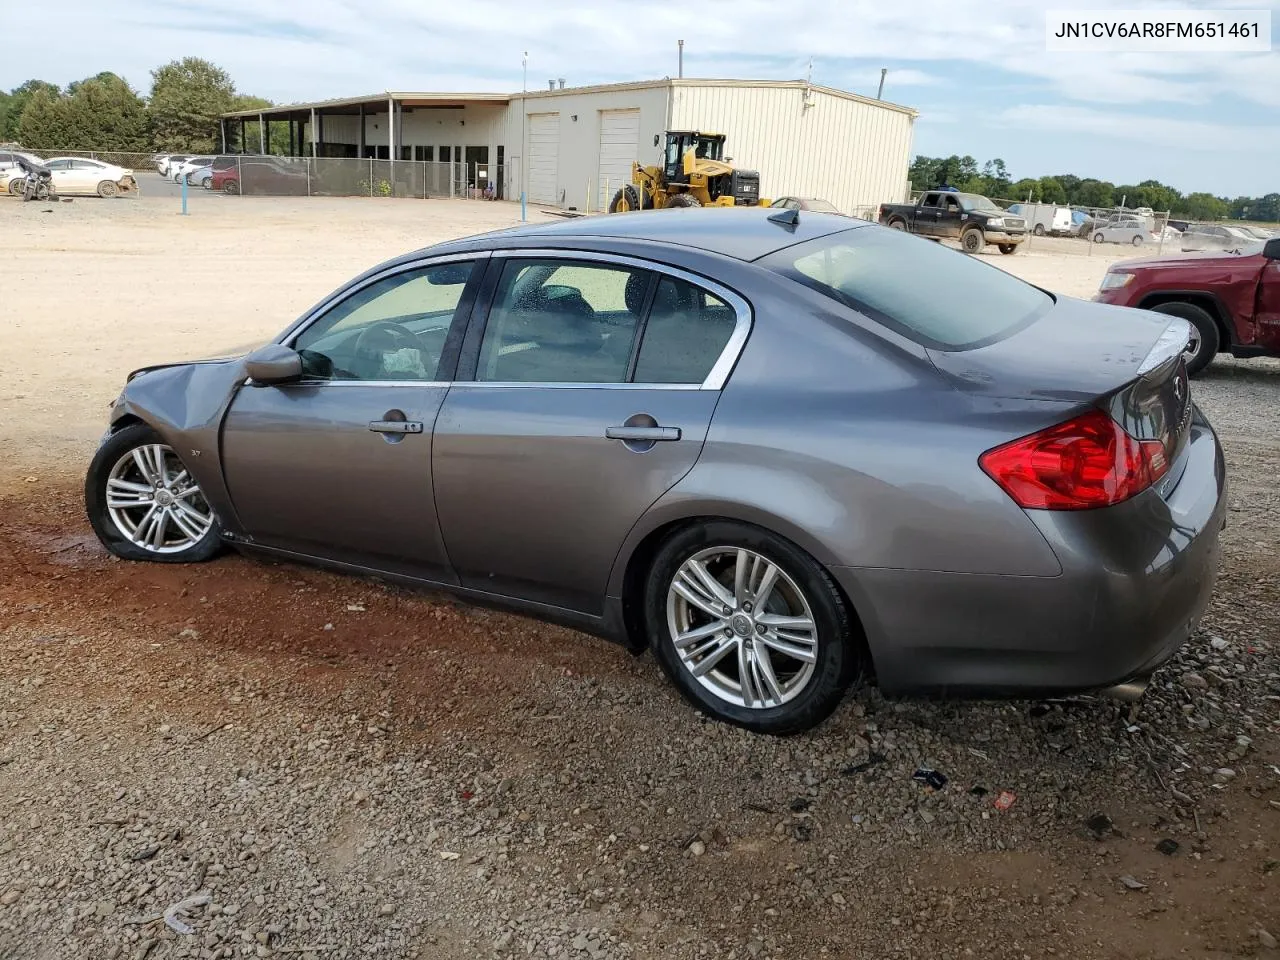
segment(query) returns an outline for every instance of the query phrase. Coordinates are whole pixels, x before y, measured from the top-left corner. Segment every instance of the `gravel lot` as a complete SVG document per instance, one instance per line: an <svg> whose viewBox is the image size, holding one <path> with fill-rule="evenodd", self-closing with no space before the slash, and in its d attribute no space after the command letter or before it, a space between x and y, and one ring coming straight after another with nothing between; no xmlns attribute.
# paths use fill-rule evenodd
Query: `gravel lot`
<svg viewBox="0 0 1280 960"><path fill-rule="evenodd" d="M0 958L166 960L179 957L661 958L964 957L1280 957L1280 496L1274 479L1280 446L1280 363L1217 361L1194 391L1220 432L1230 461L1232 513L1224 537L1224 570L1204 627L1134 708L1086 698L1040 703L892 701L862 690L814 734L769 740L699 718L667 686L652 660L567 631L369 582L229 555L199 568L132 565L110 559L87 531L78 494L83 469L124 372L145 362L215 354L265 339L351 273L415 245L510 224L519 211L503 203L195 197L187 219L170 198L41 206L0 201L0 233L6 236L3 381L0 396ZM989 262L1066 293L1089 296L1108 261L1044 248ZM911 779L922 766L948 777L936 791Z"/></svg>

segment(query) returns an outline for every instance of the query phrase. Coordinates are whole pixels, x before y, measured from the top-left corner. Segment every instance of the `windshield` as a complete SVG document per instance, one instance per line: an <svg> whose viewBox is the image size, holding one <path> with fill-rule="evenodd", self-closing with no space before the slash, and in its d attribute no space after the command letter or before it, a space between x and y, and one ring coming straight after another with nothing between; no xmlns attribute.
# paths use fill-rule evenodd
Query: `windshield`
<svg viewBox="0 0 1280 960"><path fill-rule="evenodd" d="M863 227L830 235L783 249L761 261L762 265L809 287L927 347L948 350L969 349L999 340L1039 318L1053 306L1053 297L1003 271L961 253L899 231Z"/></svg>
<svg viewBox="0 0 1280 960"><path fill-rule="evenodd" d="M838 209L833 205L825 200L817 199L810 199L805 201L806 204L810 210L820 212L839 213Z"/></svg>
<svg viewBox="0 0 1280 960"><path fill-rule="evenodd" d="M958 194L961 207L965 212L980 211L1001 214L1006 212L985 196L966 194Z"/></svg>

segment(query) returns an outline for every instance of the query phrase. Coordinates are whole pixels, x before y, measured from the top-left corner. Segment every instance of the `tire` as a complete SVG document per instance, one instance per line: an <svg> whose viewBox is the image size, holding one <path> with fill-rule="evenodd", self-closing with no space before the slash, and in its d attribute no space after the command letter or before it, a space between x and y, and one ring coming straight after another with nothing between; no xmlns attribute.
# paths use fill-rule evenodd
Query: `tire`
<svg viewBox="0 0 1280 960"><path fill-rule="evenodd" d="M1094 243L1103 243L1105 240L1104 233L1099 232L1094 235L1093 240Z"/></svg>
<svg viewBox="0 0 1280 960"><path fill-rule="evenodd" d="M645 584L645 622L650 645L663 668L684 697L701 711L719 720L762 733L784 735L810 729L832 714L862 666L860 634L838 589L826 571L798 547L760 528L727 521L708 521L680 530L664 543L654 559ZM767 617L806 618L813 626L807 630L792 626L786 638L754 620L761 612L750 613L751 589L744 589L745 601L735 600L735 560L740 555L744 557L745 582L759 584L771 565L777 572L765 603ZM728 617L708 615L704 606L711 592L686 564L696 562L717 581L721 595L735 604L737 612ZM747 671L760 695L748 698L738 678L743 656L748 664L768 664ZM793 658L760 638L762 634L795 650L809 650L810 661ZM674 632L704 631L705 635L678 649ZM716 653L720 655L699 679L692 670ZM678 581L685 593L674 590Z"/></svg>
<svg viewBox="0 0 1280 960"><path fill-rule="evenodd" d="M8 192L13 196L22 196L25 192L25 178L15 178L9 181Z"/></svg>
<svg viewBox="0 0 1280 960"><path fill-rule="evenodd" d="M963 250L968 254L975 255L981 252L985 244L985 240L981 231L977 229L970 229L963 234L961 238L961 245Z"/></svg>
<svg viewBox="0 0 1280 960"><path fill-rule="evenodd" d="M1206 310L1194 304L1185 302L1167 302L1152 307L1151 311L1181 318L1191 323L1198 339L1194 344L1194 350L1189 350L1184 355L1189 376L1197 376L1210 364L1220 349L1220 335L1218 327L1213 318Z"/></svg>
<svg viewBox="0 0 1280 960"><path fill-rule="evenodd" d="M998 248L1000 253L1004 255L1013 255L1019 250L1019 244L1000 244Z"/></svg>
<svg viewBox="0 0 1280 960"><path fill-rule="evenodd" d="M117 183L110 181L102 181L97 187L97 194L103 198L112 198L116 196L118 192Z"/></svg>
<svg viewBox="0 0 1280 960"><path fill-rule="evenodd" d="M678 193L669 197L666 204L667 208L687 208L702 207L703 205L697 197L687 193Z"/></svg>
<svg viewBox="0 0 1280 960"><path fill-rule="evenodd" d="M626 185L616 192L609 205L608 212L612 213L638 211L642 208L639 193L634 185Z"/></svg>
<svg viewBox="0 0 1280 960"><path fill-rule="evenodd" d="M1143 245L1144 241L1143 237L1139 235L1135 235L1131 242L1134 247L1139 247Z"/></svg>
<svg viewBox="0 0 1280 960"><path fill-rule="evenodd" d="M1034 235L1038 237L1042 237L1045 236L1046 232L1043 224L1036 224L1033 231Z"/></svg>
<svg viewBox="0 0 1280 960"><path fill-rule="evenodd" d="M907 231L907 226L904 220L898 219L893 219L888 224L889 228L900 231Z"/></svg>
<svg viewBox="0 0 1280 960"><path fill-rule="evenodd" d="M233 179L229 179L224 182L222 189L223 192L228 195L238 195L240 191L238 181Z"/></svg>
<svg viewBox="0 0 1280 960"><path fill-rule="evenodd" d="M92 529L107 550L122 559L172 563L200 562L212 558L221 548L218 521L193 480L182 480L186 470L177 454L146 424L132 424L109 436L94 455L85 480L85 506ZM108 497L108 485L115 487L116 497ZM155 469L159 457L164 471ZM159 516L156 520L156 507L162 505ZM158 477L163 486L154 485Z"/></svg>

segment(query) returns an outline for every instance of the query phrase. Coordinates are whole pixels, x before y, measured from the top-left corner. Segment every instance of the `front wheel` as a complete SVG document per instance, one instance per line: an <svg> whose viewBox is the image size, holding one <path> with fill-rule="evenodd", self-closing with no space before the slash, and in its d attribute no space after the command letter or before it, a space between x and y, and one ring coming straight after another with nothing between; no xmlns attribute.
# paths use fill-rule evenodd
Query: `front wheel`
<svg viewBox="0 0 1280 960"><path fill-rule="evenodd" d="M972 229L965 232L961 239L962 250L967 253L973 255L980 253L984 246L985 242L982 232L976 229Z"/></svg>
<svg viewBox="0 0 1280 960"><path fill-rule="evenodd" d="M1134 247L1138 247L1142 245L1144 241L1142 236L1137 235L1133 237L1131 242Z"/></svg>
<svg viewBox="0 0 1280 960"><path fill-rule="evenodd" d="M859 671L861 649L851 615L831 577L813 559L792 544L761 529L725 521L709 521L686 529L669 539L656 556L645 588L645 615L650 644L662 666L682 694L698 708L717 719L763 733L787 734L809 729L830 715Z"/></svg>
<svg viewBox="0 0 1280 960"><path fill-rule="evenodd" d="M1094 243L1103 243L1105 239L1104 233L1099 232L1094 235L1093 240Z"/></svg>
<svg viewBox="0 0 1280 960"><path fill-rule="evenodd" d="M1006 255L1012 255L1017 252L1019 245L1017 244L1000 244L998 248L1001 254Z"/></svg>
<svg viewBox="0 0 1280 960"><path fill-rule="evenodd" d="M1047 233L1043 224L1036 224L1033 231L1034 235L1038 237L1043 237Z"/></svg>
<svg viewBox="0 0 1280 960"><path fill-rule="evenodd" d="M98 184L97 191L98 195L103 198L111 198L116 196L118 191L117 184L111 181L104 181Z"/></svg>
<svg viewBox="0 0 1280 960"><path fill-rule="evenodd" d="M10 180L8 188L9 192L12 196L22 196L25 192L26 186L26 182L25 178L15 178Z"/></svg>
<svg viewBox="0 0 1280 960"><path fill-rule="evenodd" d="M145 424L133 424L111 435L100 447L92 460L85 482L85 501L88 518L97 537L110 552L124 559L169 562L197 562L211 558L221 546L215 515L198 485L175 451Z"/></svg>

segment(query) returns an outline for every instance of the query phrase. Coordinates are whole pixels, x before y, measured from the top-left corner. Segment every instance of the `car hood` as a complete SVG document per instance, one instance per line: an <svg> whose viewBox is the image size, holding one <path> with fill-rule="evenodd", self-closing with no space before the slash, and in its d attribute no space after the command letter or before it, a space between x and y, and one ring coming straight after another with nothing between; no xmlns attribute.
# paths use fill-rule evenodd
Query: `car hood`
<svg viewBox="0 0 1280 960"><path fill-rule="evenodd" d="M1091 401L1130 382L1172 319L1166 315L1058 296L1056 304L1042 317L995 343L965 351L928 350L932 363L961 390L993 397L1080 403Z"/></svg>
<svg viewBox="0 0 1280 960"><path fill-rule="evenodd" d="M1259 252L1247 254L1236 254L1217 252L1207 253L1186 252L1179 255L1157 258L1138 258L1119 261L1109 266L1109 272L1165 271L1176 274L1191 271L1211 271L1218 270L1232 274L1236 272L1253 273L1262 267L1265 261Z"/></svg>

